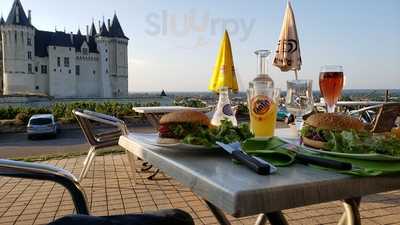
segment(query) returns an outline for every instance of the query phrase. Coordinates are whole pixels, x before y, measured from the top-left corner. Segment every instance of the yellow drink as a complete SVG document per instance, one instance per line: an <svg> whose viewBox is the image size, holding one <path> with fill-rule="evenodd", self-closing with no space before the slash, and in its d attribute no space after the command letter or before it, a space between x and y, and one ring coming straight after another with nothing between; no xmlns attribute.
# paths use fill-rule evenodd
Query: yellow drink
<svg viewBox="0 0 400 225"><path fill-rule="evenodd" d="M250 126L252 131L256 137L269 137L274 136L275 126L276 128L277 112L277 104L270 98L267 96L259 95L252 98L250 104Z"/></svg>

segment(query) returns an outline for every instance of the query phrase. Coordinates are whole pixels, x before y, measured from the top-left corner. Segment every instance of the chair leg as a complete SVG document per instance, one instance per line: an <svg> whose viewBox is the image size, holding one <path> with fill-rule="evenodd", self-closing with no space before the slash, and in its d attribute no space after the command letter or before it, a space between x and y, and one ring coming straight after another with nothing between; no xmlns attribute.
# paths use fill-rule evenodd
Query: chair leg
<svg viewBox="0 0 400 225"><path fill-rule="evenodd" d="M95 147L91 147L86 158L85 159L83 168L79 177L79 182L80 182L85 178L94 158L96 153L94 152L96 151Z"/></svg>
<svg viewBox="0 0 400 225"><path fill-rule="evenodd" d="M132 153L126 150L126 152L128 159L129 164L131 169L133 173L133 181L135 185L136 183L136 178L137 174L136 169L136 156Z"/></svg>

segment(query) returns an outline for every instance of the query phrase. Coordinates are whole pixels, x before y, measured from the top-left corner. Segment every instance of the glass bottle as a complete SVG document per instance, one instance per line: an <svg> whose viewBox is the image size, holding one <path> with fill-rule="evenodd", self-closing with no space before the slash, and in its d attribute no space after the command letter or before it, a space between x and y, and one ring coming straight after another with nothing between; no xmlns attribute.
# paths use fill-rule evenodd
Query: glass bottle
<svg viewBox="0 0 400 225"><path fill-rule="evenodd" d="M269 64L268 60L271 53L271 51L269 50L256 50L255 53L257 57L257 75L253 82L257 82L266 83L268 84L268 88L272 88L274 87L274 83L272 79L269 75L268 72L269 74L268 67L269 69Z"/></svg>
<svg viewBox="0 0 400 225"><path fill-rule="evenodd" d="M220 126L222 120L226 120L231 121L234 126L237 126L237 121L231 106L229 96L229 90L227 87L223 87L221 88L220 89L219 96L219 100L213 117L211 121L211 124L215 126Z"/></svg>

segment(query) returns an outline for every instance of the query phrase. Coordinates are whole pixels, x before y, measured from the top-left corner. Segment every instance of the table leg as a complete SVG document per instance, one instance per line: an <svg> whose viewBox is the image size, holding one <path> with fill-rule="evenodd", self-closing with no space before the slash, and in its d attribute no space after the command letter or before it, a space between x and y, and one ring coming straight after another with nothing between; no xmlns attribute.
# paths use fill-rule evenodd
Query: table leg
<svg viewBox="0 0 400 225"><path fill-rule="evenodd" d="M267 218L265 214L260 214L257 219L255 224L253 225L265 225L267 221Z"/></svg>
<svg viewBox="0 0 400 225"><path fill-rule="evenodd" d="M359 212L359 207L361 200L360 196L356 198L353 198L344 200L343 203L345 211L340 220L338 224L339 225L345 225L343 224L352 225L361 225L360 213Z"/></svg>
<svg viewBox="0 0 400 225"><path fill-rule="evenodd" d="M155 176L161 171L158 169L156 169L154 173L148 177L146 178L149 180L154 180Z"/></svg>
<svg viewBox="0 0 400 225"><path fill-rule="evenodd" d="M218 208L206 200L204 200L208 207L211 211L215 217L218 221L220 225L231 225L231 224L228 220L223 212Z"/></svg>

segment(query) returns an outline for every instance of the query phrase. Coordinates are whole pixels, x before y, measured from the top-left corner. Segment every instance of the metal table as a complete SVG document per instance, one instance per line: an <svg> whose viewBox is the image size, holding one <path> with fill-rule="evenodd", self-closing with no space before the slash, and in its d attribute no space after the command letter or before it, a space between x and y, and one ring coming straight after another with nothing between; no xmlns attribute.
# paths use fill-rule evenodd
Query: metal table
<svg viewBox="0 0 400 225"><path fill-rule="evenodd" d="M320 170L297 164L290 167L279 168L278 173L268 176L260 176L241 165L233 164L229 156L220 151L212 150L199 151L171 149L153 146L144 141L140 134L130 134L120 138L119 145L126 149L135 155L146 160L193 191L204 199L220 224L225 225L230 224L224 215L223 211L235 217L242 217L260 214L255 224L265 224L267 218L272 225L288 224L280 210L339 200L343 200L345 212L338 224L361 224L358 208L362 196L399 189L400 185L400 178L391 176L373 177L362 178L349 176L329 171ZM277 131L278 136L287 136L289 132L288 128Z"/></svg>

